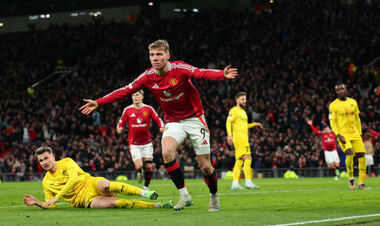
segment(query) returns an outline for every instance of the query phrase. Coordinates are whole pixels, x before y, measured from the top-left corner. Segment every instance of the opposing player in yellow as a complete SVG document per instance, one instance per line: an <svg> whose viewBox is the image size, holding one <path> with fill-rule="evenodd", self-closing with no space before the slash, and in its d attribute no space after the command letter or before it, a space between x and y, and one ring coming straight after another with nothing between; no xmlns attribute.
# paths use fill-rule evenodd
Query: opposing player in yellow
<svg viewBox="0 0 380 226"><path fill-rule="evenodd" d="M66 158L56 162L52 149L48 146L41 146L36 150L35 155L42 168L47 171L42 182L46 202L42 202L30 195L26 195L24 199L25 204L29 206L36 205L43 208L55 208L58 200L62 198L74 207L83 208L172 208L172 201L168 201L162 204L158 203L152 203L136 200L132 201L116 197L116 193L127 195L139 195L151 199L158 199L158 194L154 191L147 191L125 183L117 182L111 182L102 177L93 177L89 174L85 172L70 158Z"/></svg>
<svg viewBox="0 0 380 226"><path fill-rule="evenodd" d="M252 169L251 165L252 161L251 153L249 143L248 133L248 129L257 126L262 128L262 124L255 122L248 124L248 119L246 111L246 96L247 96L245 92L239 92L235 97L236 102L236 106L230 109L226 124L227 132L228 135L227 140L228 145L234 145L235 149L235 163L233 171L233 180L231 188L233 190L240 189L244 188L238 183L242 166L244 165L243 169L245 178L245 187L248 189L258 189L259 187L252 182Z"/></svg>
<svg viewBox="0 0 380 226"><path fill-rule="evenodd" d="M346 161L345 159L347 173L349 178L349 189L355 189L353 162L354 155L358 158L359 180L358 189L368 189L364 183L366 173L366 169L365 148L361 136L362 132L361 123L359 116L360 112L356 100L347 97L347 90L344 84L339 83L334 87L338 97L329 105L329 118L331 127L336 136L340 146L346 155Z"/></svg>

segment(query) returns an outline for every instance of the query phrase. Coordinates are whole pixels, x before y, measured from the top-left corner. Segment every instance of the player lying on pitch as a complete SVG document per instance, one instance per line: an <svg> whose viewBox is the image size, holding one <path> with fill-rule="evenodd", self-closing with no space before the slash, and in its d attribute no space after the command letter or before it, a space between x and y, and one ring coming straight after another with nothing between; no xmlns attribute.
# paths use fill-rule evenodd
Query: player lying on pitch
<svg viewBox="0 0 380 226"><path fill-rule="evenodd" d="M45 196L46 202L42 202L30 195L26 195L24 199L25 204L29 206L36 205L43 208L55 208L57 201L61 198L70 203L73 207L84 208L172 208L172 200L163 203L152 203L136 200L128 200L116 197L116 193L127 195L139 195L151 199L158 199L158 194L154 191L147 191L125 183L117 182L111 182L103 177L93 177L89 174L83 171L71 158L67 158L57 161L55 159L52 148L48 146L41 146L36 150L35 155L42 168L47 171L42 181L43 189Z"/></svg>

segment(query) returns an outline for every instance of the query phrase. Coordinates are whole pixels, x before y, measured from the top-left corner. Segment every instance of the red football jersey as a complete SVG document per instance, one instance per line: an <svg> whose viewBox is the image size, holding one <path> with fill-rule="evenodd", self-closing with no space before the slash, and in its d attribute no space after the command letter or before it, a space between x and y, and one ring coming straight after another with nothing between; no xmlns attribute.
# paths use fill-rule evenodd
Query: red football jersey
<svg viewBox="0 0 380 226"><path fill-rule="evenodd" d="M129 130L128 134L129 144L132 145L143 145L147 144L151 142L151 135L149 131L150 121L151 117L160 128L164 128L164 123L152 107L148 105L143 104L142 108L137 109L133 104L125 108L117 126L118 127L124 127L128 120L128 130Z"/></svg>
<svg viewBox="0 0 380 226"><path fill-rule="evenodd" d="M336 141L334 132L332 131L329 133L325 133L316 129L312 124L311 127L312 130L316 135L321 137L322 141L322 145L324 150L328 151L332 151L337 150L336 145Z"/></svg>
<svg viewBox="0 0 380 226"><path fill-rule="evenodd" d="M194 67L181 61L176 61L172 62L169 62L169 70L167 74L163 76L157 75L154 68L148 69L127 86L120 88L105 96L96 100L99 106L119 100L143 88L148 88L163 110L165 115L164 119L165 123L179 121L188 118L202 115L204 112L199 93L192 83L191 78L211 80L223 80L225 79L223 70L201 69Z"/></svg>

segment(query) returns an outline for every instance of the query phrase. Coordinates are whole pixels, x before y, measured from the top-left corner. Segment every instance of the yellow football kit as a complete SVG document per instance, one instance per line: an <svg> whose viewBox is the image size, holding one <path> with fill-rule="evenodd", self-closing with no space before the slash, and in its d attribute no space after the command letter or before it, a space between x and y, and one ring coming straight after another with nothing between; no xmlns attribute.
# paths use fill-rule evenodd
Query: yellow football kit
<svg viewBox="0 0 380 226"><path fill-rule="evenodd" d="M256 123L249 123L248 125L248 118L245 110L237 106L236 106L231 109L230 109L226 124L227 132L228 136L232 136L233 138L233 142L235 149L235 156L237 159L244 155L249 155L251 154L250 150L248 134L248 129L253 127L256 126Z"/></svg>
<svg viewBox="0 0 380 226"><path fill-rule="evenodd" d="M345 144L342 144L340 140L338 139L340 146L344 152L348 149L352 149L354 153L365 153L365 148L361 136L362 132L361 127L361 122L359 116L360 111L359 111L357 103L354 99L348 98L344 101L337 99L332 102L329 107L330 115L329 113L330 124L332 129L335 134L340 134L345 138L346 142Z"/></svg>
<svg viewBox="0 0 380 226"><path fill-rule="evenodd" d="M361 127L361 122L359 116L360 112L356 100L347 97L346 100L343 101L338 98L331 103L329 107L329 118L331 127L333 131L336 135L341 135L346 139L344 144L338 139L339 144L342 149L345 153L349 149L353 150L353 154L358 153L365 153L365 149L364 144L361 137L362 132ZM359 180L359 184L364 184L365 177L366 173L366 167L365 156L358 158ZM346 168L349 178L352 179L354 178L353 159L354 155L346 155Z"/></svg>
<svg viewBox="0 0 380 226"><path fill-rule="evenodd" d="M56 162L57 166L57 170L53 173L47 172L42 182L44 192L46 201L47 201L55 197L58 199L62 198L73 206L76 207L87 207L95 197L101 194L97 187L98 181L107 179L100 177L93 177L89 174L85 172L70 158L66 158ZM55 204L51 207L55 208Z"/></svg>
<svg viewBox="0 0 380 226"><path fill-rule="evenodd" d="M245 110L240 107L236 106L229 110L229 114L227 118L226 127L228 136L233 136L233 142L235 149L235 157L236 159L233 171L233 180L236 181L239 179L242 166L244 171L245 179L250 179L253 177L252 166L251 168L252 159L244 159L246 160L240 159L245 155L251 155L250 147L249 144L248 129L253 127L257 125L257 123L248 123L248 118Z"/></svg>

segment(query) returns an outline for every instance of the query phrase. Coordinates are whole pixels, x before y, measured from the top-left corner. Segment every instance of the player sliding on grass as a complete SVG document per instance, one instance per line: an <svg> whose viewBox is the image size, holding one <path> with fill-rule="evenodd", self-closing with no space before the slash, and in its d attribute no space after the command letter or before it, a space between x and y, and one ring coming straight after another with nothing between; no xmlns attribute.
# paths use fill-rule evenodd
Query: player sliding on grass
<svg viewBox="0 0 380 226"><path fill-rule="evenodd" d="M233 79L238 76L237 69L230 66L225 67L224 70L200 69L180 61L169 62L170 55L169 50L169 45L166 40L157 40L149 45L149 56L152 67L148 69L127 86L120 88L105 96L96 100L91 100L85 99L86 104L79 108L83 114L88 115L100 106L120 100L143 88L148 88L164 112L165 118L165 129L162 138L162 154L166 170L180 193L180 199L174 207L175 210L179 210L194 204L187 190L184 179L184 175L178 163L175 158L178 146L182 144L186 138L189 140L195 150L197 161L210 192L209 211L219 211L219 197L217 193L217 174L210 162L210 141L209 143L210 132L207 126L201 101L200 94L192 83L190 79L220 80Z"/></svg>
<svg viewBox="0 0 380 226"><path fill-rule="evenodd" d="M136 200L132 201L116 197L116 193L127 195L139 195L151 199L158 199L158 194L154 191L147 191L125 183L117 182L111 182L102 177L93 177L89 174L85 172L70 158L66 158L56 162L52 149L48 146L42 146L36 150L35 155L42 168L47 171L42 182L46 202L42 202L30 195L26 195L24 199L25 204L29 206L36 205L43 208L55 208L57 201L61 198L70 203L73 207L84 208L172 208L172 201L168 201L164 203L152 203Z"/></svg>

